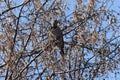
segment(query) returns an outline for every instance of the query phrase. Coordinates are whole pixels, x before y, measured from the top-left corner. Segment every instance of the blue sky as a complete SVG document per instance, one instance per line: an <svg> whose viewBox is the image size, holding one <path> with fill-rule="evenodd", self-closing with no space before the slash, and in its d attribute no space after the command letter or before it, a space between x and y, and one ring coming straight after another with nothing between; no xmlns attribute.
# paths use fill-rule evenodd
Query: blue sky
<svg viewBox="0 0 120 80"><path fill-rule="evenodd" d="M68 14L68 15L73 12L75 6L74 5L76 4L75 0L67 0L70 2L68 3L70 7L70 11L69 9L66 14ZM108 78L105 78L105 80L116 80L116 79L119 80L120 78L120 76L118 74L116 77L118 78L115 78L115 75L114 73L109 72L108 74ZM119 8L117 8L120 4L119 5L120 1L120 0L112 0L115 2L113 3L114 5L110 8L113 9L116 11L120 10ZM17 1L18 4L20 4L25 0L13 0L15 3ZM101 78L97 78L94 80L103 80L102 76ZM120 70L118 70L119 71L120 73ZM119 65L119 67L120 67L120 66ZM113 72L114 72L114 71L113 70Z"/></svg>
<svg viewBox="0 0 120 80"><path fill-rule="evenodd" d="M120 80L120 75L117 73L116 75L115 72L120 72L120 65L118 70L113 70L112 72L108 72L108 74L107 74L103 77L95 78L95 80L104 80L102 79L109 80ZM114 2L109 4L111 6L107 7L110 8L110 9L118 12L119 10L120 12L120 0L110 0ZM68 13L74 12L73 11L75 6L74 5L76 4L75 0L69 0L70 11L69 9ZM111 33L109 33L108 38L109 38ZM119 15L118 17L116 14L117 18L119 17L120 19ZM119 5L119 9L118 7ZM106 79L105 77L106 75Z"/></svg>

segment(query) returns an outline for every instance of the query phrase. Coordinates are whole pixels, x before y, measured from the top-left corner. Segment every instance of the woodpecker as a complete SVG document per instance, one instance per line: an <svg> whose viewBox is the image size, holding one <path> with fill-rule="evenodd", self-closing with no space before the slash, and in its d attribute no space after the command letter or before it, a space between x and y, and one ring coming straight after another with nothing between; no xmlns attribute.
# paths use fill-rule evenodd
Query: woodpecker
<svg viewBox="0 0 120 80"><path fill-rule="evenodd" d="M50 36L50 41L48 41L52 44L50 45L54 47L57 46L59 48L61 56L64 56L64 43L62 31L60 28L59 26L58 28L58 23L60 23L56 20L54 20L53 25L53 27L52 25L50 32L51 30L51 34L48 35L50 35L49 38Z"/></svg>

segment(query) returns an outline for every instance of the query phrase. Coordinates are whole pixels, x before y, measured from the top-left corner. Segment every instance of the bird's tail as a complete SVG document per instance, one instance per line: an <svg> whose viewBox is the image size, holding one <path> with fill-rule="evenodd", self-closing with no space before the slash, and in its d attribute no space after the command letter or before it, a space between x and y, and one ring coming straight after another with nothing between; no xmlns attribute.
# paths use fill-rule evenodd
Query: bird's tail
<svg viewBox="0 0 120 80"><path fill-rule="evenodd" d="M60 53L63 61L65 61L64 56L65 56L64 51L65 50L61 49Z"/></svg>

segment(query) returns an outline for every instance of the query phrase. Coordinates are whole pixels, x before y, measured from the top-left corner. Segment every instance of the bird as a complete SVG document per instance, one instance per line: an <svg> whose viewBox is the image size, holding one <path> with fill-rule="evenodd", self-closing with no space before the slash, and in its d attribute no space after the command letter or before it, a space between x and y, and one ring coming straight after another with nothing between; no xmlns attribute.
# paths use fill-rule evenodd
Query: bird
<svg viewBox="0 0 120 80"><path fill-rule="evenodd" d="M64 56L64 44L63 35L62 31L58 25L59 21L58 20L54 20L53 22L53 26L51 27L50 32L51 32L49 37L50 37L49 41L51 44L51 46L56 47L57 46L59 48L61 56Z"/></svg>

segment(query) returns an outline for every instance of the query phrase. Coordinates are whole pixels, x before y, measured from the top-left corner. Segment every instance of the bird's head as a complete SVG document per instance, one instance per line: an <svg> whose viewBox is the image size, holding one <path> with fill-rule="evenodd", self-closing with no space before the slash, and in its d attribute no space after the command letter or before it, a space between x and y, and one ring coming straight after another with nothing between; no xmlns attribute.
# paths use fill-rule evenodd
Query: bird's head
<svg viewBox="0 0 120 80"><path fill-rule="evenodd" d="M53 25L53 27L54 29L58 27L58 25L56 24L60 23L56 20L54 20Z"/></svg>

